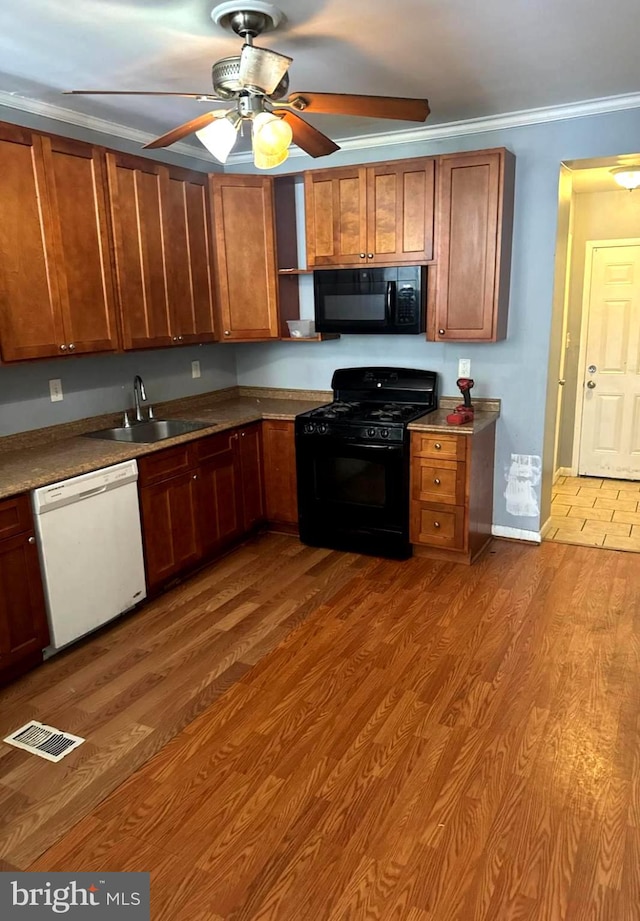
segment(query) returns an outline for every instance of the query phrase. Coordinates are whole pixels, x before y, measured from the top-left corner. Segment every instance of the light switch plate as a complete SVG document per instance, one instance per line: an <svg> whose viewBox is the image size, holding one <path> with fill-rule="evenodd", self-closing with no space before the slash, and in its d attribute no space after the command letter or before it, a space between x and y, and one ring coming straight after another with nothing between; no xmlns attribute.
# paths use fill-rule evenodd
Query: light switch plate
<svg viewBox="0 0 640 921"><path fill-rule="evenodd" d="M200 360L193 360L191 363L192 378L195 379L202 377L201 376Z"/></svg>
<svg viewBox="0 0 640 921"><path fill-rule="evenodd" d="M458 378L469 378L471 375L471 363L470 359L459 359L458 364Z"/></svg>
<svg viewBox="0 0 640 921"><path fill-rule="evenodd" d="M60 379L49 379L50 398L51 402L63 401L64 397L63 395L62 384Z"/></svg>

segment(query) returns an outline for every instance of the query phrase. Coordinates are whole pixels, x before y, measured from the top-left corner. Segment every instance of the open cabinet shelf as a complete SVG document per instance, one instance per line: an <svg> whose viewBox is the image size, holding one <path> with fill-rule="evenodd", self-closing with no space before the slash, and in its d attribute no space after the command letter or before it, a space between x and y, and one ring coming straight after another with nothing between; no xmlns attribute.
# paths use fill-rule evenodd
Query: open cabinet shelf
<svg viewBox="0 0 640 921"><path fill-rule="evenodd" d="M300 320L300 289L299 280L301 276L312 275L313 269L299 267L297 231L297 219L295 195L295 176L274 177L275 222L276 232L277 271L279 315L279 340L285 342L320 342L339 338L339 334L317 334L312 337L290 337L286 320Z"/></svg>

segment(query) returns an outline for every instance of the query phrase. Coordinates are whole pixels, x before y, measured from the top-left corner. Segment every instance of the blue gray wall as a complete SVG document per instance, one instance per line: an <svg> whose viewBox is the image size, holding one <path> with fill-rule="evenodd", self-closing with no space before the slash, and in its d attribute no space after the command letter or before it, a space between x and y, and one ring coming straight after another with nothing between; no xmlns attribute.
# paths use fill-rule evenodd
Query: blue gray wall
<svg viewBox="0 0 640 921"><path fill-rule="evenodd" d="M133 405L133 377L139 373L144 381L149 401L155 403L236 385L234 346L211 344L158 350L130 352L124 354L77 357L0 366L0 436L58 424L105 413L127 409ZM49 379L61 379L64 401L51 403L49 393ZM200 361L201 377L193 380L191 373L191 360Z"/></svg>

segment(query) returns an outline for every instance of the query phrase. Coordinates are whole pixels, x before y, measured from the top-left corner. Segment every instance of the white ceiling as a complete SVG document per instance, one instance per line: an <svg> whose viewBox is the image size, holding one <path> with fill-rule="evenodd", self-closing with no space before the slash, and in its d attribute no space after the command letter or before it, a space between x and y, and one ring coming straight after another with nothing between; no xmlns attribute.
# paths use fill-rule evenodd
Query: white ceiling
<svg viewBox="0 0 640 921"><path fill-rule="evenodd" d="M431 107L430 125L640 92L637 0L484 0L303 0L279 0L287 21L276 31L261 36L256 43L292 56L291 88L297 90L427 97ZM27 107L34 100L158 135L206 111L200 102L176 99L72 97L60 95L63 89L163 90L207 93L211 90L210 65L219 58L240 53L241 39L215 25L209 16L215 0L3 0L0 4L0 102L12 93L12 104ZM316 116L308 120L337 141L366 134L408 129L408 123L333 116Z"/></svg>

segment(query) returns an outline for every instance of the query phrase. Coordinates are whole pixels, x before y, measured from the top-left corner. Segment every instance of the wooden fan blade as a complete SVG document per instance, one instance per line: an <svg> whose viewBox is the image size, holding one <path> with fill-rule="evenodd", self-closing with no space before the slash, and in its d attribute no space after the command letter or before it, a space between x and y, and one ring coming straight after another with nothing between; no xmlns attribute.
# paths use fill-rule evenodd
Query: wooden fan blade
<svg viewBox="0 0 640 921"><path fill-rule="evenodd" d="M305 92L291 92L288 100L294 107L309 114L326 114L351 115L375 118L385 118L421 122L425 121L430 111L427 100L410 98Z"/></svg>
<svg viewBox="0 0 640 921"><path fill-rule="evenodd" d="M208 112L177 127L149 143L144 145L144 148L153 149L166 147L180 140L190 134L205 127L217 118L223 116L227 110L220 110L217 112Z"/></svg>
<svg viewBox="0 0 640 921"><path fill-rule="evenodd" d="M216 101L220 98L212 94L200 93L188 93L155 91L117 91L95 90L71 90L69 91L63 91L63 95L106 95L129 96L136 96L140 95L149 96L170 96L200 99L204 101Z"/></svg>
<svg viewBox="0 0 640 921"><path fill-rule="evenodd" d="M289 124L292 130L294 143L314 158L325 156L340 149L338 145L325 135L313 127L293 112L277 110L274 114L276 114Z"/></svg>

